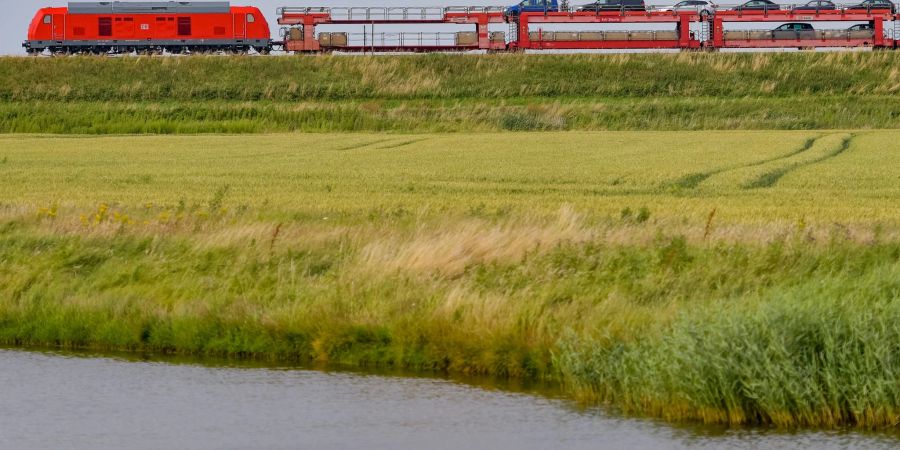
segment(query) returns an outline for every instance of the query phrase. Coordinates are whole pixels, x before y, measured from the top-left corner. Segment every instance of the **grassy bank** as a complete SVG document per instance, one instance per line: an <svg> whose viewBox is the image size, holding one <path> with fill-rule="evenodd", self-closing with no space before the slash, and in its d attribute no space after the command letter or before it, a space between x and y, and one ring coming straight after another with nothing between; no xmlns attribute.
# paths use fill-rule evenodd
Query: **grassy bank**
<svg viewBox="0 0 900 450"><path fill-rule="evenodd" d="M295 131L380 131L409 132L595 130L807 129L895 128L899 117L900 57L893 52L856 53L616 55L493 55L489 56L433 55L420 57L154 58L0 58L0 132L105 133L241 133Z"/></svg>
<svg viewBox="0 0 900 450"><path fill-rule="evenodd" d="M893 131L605 133L271 135L232 137L0 137L0 341L7 343L297 359L560 379L580 398L607 403L630 413L709 422L828 426L895 427L900 415L900 217L900 173Z"/></svg>

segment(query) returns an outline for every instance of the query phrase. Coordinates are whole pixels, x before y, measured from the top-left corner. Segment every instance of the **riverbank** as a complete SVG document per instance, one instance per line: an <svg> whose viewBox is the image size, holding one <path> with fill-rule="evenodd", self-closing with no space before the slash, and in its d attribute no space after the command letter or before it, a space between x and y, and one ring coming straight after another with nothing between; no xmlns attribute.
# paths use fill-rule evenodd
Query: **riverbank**
<svg viewBox="0 0 900 450"><path fill-rule="evenodd" d="M279 360L308 360L560 380L583 401L605 403L631 414L713 423L888 428L896 426L900 411L897 375L900 371L900 235L897 160L894 131L807 132L663 133L556 133L488 135L279 135L228 137L72 137L2 136L6 153L0 155L0 341L8 344L213 355Z"/></svg>
<svg viewBox="0 0 900 450"><path fill-rule="evenodd" d="M398 57L349 57L327 56L254 58L250 57L132 58L0 58L0 132L79 134L153 133L157 134L382 131L397 133L590 130L880 129L897 127L900 57L894 52L840 52L836 53L751 54L713 53L589 55L437 55Z"/></svg>

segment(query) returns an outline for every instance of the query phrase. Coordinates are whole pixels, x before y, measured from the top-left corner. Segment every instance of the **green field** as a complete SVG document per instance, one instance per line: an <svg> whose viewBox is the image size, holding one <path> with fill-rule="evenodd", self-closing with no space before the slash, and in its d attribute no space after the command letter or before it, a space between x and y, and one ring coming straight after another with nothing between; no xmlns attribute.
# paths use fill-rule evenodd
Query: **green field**
<svg viewBox="0 0 900 450"><path fill-rule="evenodd" d="M583 401L605 403L628 413L715 423L820 426L897 427L900 411L900 131L817 131L583 132L433 134L270 134L235 136L106 136L0 135L0 341L6 343L320 361L558 379Z"/></svg>
<svg viewBox="0 0 900 450"><path fill-rule="evenodd" d="M0 133L108 134L113 133L220 133L386 131L395 133L432 132L596 130L868 129L897 128L900 120L900 56L897 52L841 52L833 53L562 55L440 55L397 57L355 57L231 58L212 57L164 58L0 58Z"/></svg>

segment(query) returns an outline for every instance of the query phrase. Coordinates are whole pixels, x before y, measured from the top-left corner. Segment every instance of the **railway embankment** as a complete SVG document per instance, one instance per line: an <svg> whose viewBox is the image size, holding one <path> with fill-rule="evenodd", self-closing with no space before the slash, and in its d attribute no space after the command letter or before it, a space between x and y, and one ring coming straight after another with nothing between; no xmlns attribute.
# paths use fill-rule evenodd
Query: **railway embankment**
<svg viewBox="0 0 900 450"><path fill-rule="evenodd" d="M839 53L775 53L755 54L711 53L590 55L429 55L396 57L374 56L240 57L150 57L0 58L0 133L108 134L133 133L228 133L365 131L418 132L601 130L824 129L895 128L900 117L900 56L892 52L847 52Z"/></svg>

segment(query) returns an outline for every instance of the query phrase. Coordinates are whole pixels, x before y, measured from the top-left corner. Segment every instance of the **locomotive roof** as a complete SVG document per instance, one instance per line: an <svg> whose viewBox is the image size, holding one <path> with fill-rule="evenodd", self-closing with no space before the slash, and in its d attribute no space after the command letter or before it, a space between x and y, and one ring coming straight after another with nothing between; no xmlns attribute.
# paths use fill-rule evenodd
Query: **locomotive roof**
<svg viewBox="0 0 900 450"><path fill-rule="evenodd" d="M111 2L69 2L68 7L69 14L107 14L120 13L137 14L182 13L230 13L230 2L208 2L172 1L158 2L127 2L113 1Z"/></svg>

